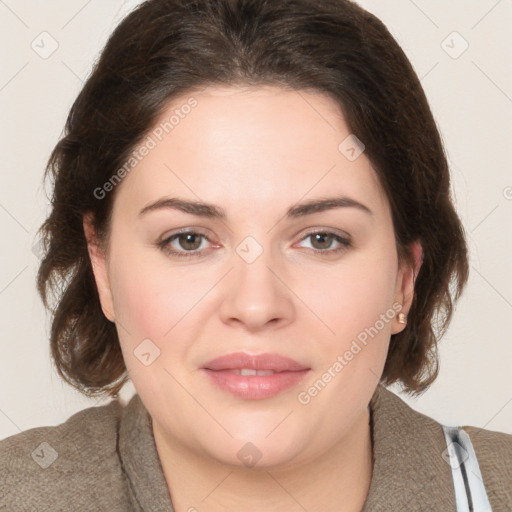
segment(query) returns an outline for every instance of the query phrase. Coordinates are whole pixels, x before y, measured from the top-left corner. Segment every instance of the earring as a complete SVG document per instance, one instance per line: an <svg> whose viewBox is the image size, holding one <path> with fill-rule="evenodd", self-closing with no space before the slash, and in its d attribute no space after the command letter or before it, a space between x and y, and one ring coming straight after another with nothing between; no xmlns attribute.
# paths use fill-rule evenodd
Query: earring
<svg viewBox="0 0 512 512"><path fill-rule="evenodd" d="M407 316L403 313L399 313L398 316L398 322L401 324L405 324L406 322Z"/></svg>

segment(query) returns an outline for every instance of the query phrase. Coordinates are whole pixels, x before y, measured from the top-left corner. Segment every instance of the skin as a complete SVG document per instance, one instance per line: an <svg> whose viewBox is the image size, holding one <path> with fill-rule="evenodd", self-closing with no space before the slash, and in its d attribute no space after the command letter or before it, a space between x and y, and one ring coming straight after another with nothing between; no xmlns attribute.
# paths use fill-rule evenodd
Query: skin
<svg viewBox="0 0 512 512"><path fill-rule="evenodd" d="M105 254L96 243L89 216L84 216L84 227L104 315L116 324L127 369L135 387L152 418L156 446L176 511L286 510L293 511L360 511L366 498L372 475L372 449L368 405L382 373L391 335L406 328L394 318L389 321L308 404L299 403L298 394L307 389L350 347L352 341L398 301L407 314L413 297L414 278L421 264L421 245L414 243L415 269L398 261L389 203L365 154L350 162L337 148L350 132L336 103L322 94L271 87L212 87L193 93L198 105L125 177L115 194L110 244ZM283 354L311 367L310 375L300 384L271 398L256 400L239 399L212 385L199 369L211 358L238 351ZM226 210L226 220L204 218L172 209L163 209L138 216L140 209L164 196L212 203ZM344 195L365 204L373 214L351 207L336 208L295 219L284 218L287 209L302 201ZM156 244L183 228L206 235L187 243L187 239L174 239L170 248L180 252L195 251L196 255L186 259L168 254ZM133 352L146 337L160 350L160 356L146 367ZM264 252L250 264L235 249L248 236L253 237ZM261 451L261 458L253 468L243 464L236 453L249 441ZM309 233L321 230L352 238L347 248L335 240L316 241ZM162 116L163 121L192 94L174 99Z"/></svg>

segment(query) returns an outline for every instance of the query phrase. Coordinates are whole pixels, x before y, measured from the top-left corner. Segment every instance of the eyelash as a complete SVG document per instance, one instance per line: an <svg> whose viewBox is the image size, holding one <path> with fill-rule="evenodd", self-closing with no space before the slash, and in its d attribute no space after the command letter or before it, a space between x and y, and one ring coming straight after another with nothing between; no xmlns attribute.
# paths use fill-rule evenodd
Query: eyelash
<svg viewBox="0 0 512 512"><path fill-rule="evenodd" d="M192 251L176 251L169 248L170 243L181 236L190 234L194 235L198 235L209 241L208 237L201 233L193 231L183 231L174 234L157 244L160 249L165 253L172 256L176 256L182 258L187 258L200 256L202 252ZM352 245L350 239L342 237L330 231L313 231L301 238L301 242L312 236L319 234L326 235L333 235L334 240L342 245L337 249L322 250L316 249L310 249L318 254L329 255L337 254L345 250Z"/></svg>

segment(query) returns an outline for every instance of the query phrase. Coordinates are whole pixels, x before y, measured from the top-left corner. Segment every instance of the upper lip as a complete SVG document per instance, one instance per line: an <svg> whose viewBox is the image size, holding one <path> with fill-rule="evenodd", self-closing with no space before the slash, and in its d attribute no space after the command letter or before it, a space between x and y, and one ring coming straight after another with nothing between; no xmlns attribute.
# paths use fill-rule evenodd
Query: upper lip
<svg viewBox="0 0 512 512"><path fill-rule="evenodd" d="M310 368L290 358L276 354L267 353L255 355L251 355L243 352L237 352L215 358L204 364L203 368L216 371L234 369L270 370L275 372L294 371L308 370Z"/></svg>

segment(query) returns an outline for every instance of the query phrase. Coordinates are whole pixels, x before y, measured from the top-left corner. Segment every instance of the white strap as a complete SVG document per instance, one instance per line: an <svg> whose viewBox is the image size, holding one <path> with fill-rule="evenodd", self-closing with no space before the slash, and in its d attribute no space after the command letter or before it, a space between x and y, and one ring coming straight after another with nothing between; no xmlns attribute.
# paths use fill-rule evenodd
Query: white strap
<svg viewBox="0 0 512 512"><path fill-rule="evenodd" d="M445 459L451 465L456 498L457 512L492 512L483 481L478 462L470 437L465 430L459 427L451 427L443 425L447 446Z"/></svg>

